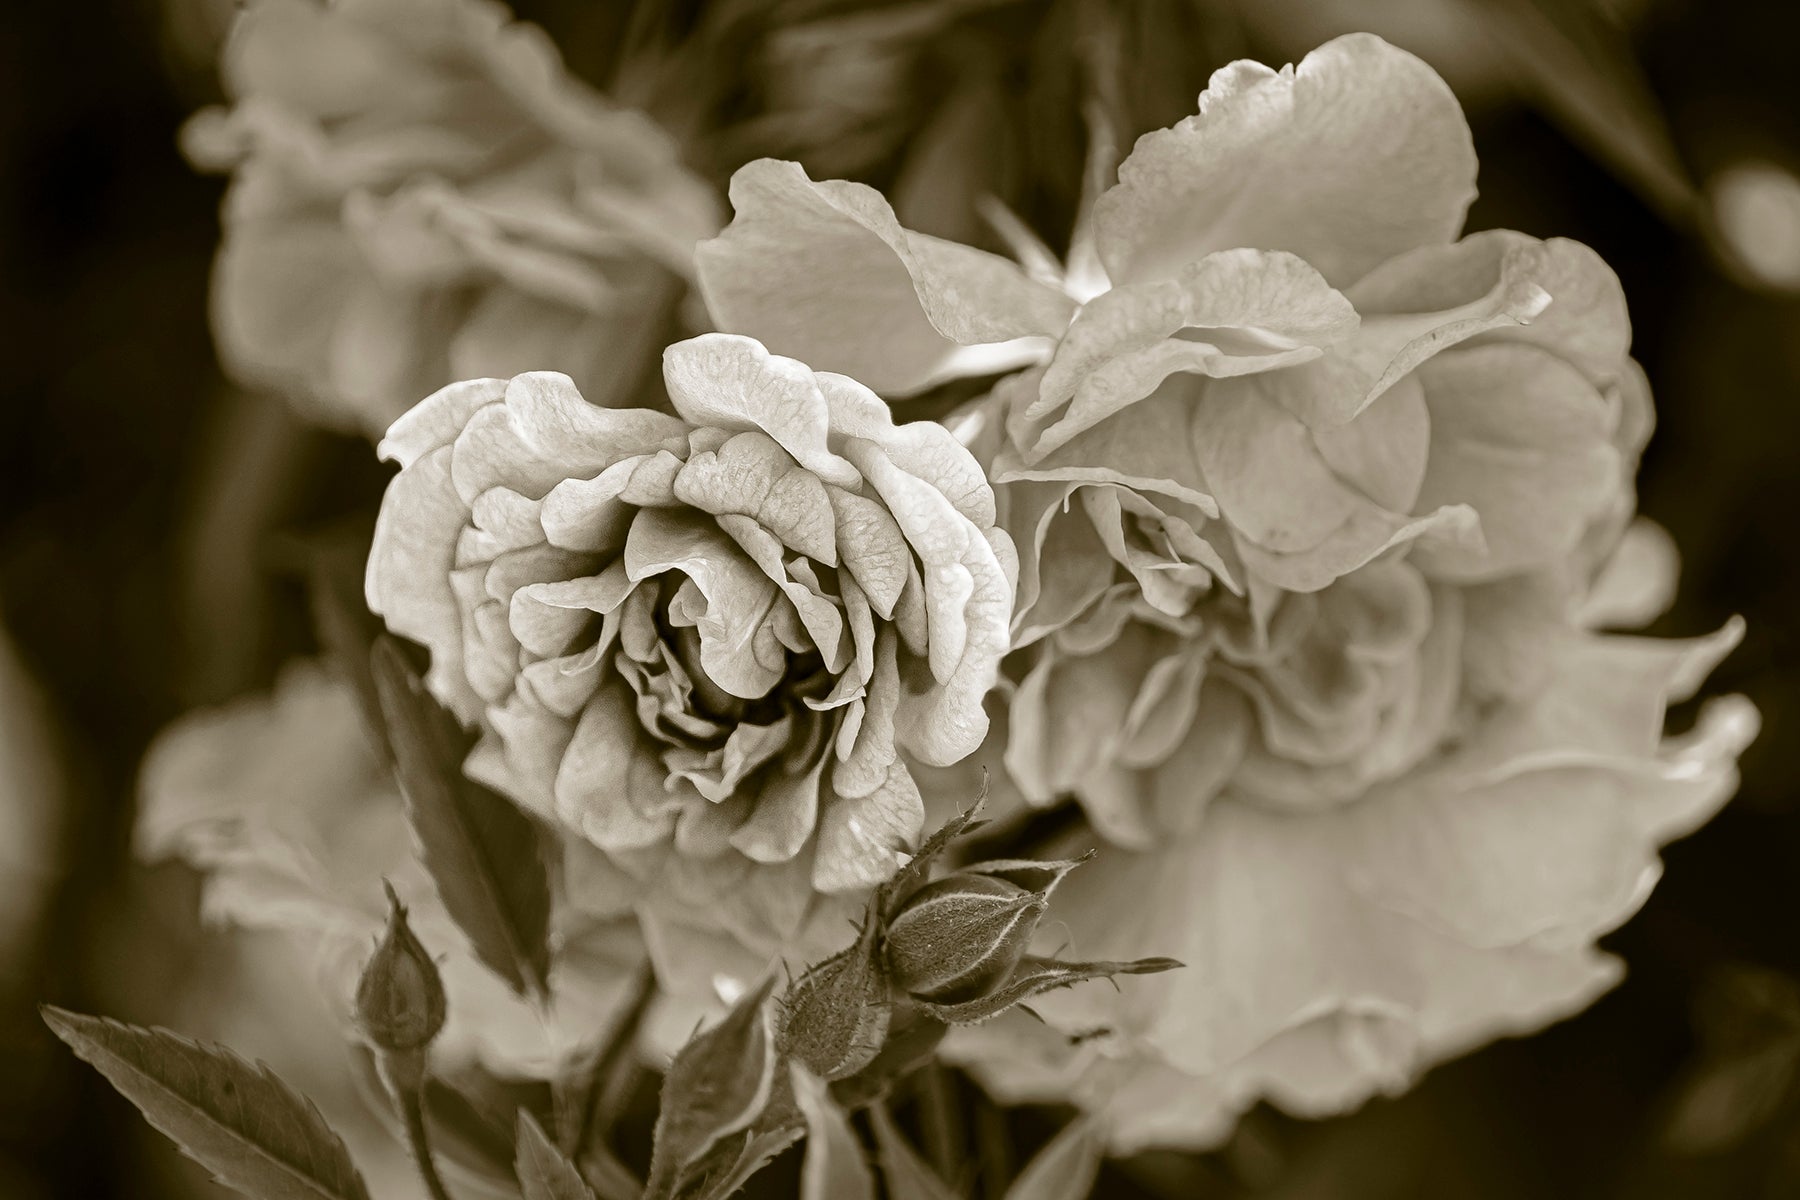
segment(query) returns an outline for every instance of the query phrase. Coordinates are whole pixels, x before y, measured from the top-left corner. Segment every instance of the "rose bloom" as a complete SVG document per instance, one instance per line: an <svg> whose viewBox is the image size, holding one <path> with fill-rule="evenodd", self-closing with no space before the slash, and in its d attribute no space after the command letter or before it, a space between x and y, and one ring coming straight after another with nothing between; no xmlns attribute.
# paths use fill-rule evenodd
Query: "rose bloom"
<svg viewBox="0 0 1800 1200"><path fill-rule="evenodd" d="M307 1029L337 1031L330 1045L310 1047L316 1063L331 1063L349 1041L355 984L388 918L382 880L391 881L408 909L413 929L438 962L449 999L447 1024L432 1049L441 1069L474 1062L507 1076L545 1075L610 1023L645 955L628 903L632 880L574 846L566 861L553 907L554 935L550 1007L544 1015L480 962L444 908L419 858L391 770L374 748L350 683L317 662L298 659L285 667L272 693L185 715L161 733L147 754L141 776L135 850L146 860L179 859L203 872L202 915L209 923L256 933L246 971L265 970L314 980L316 992L292 1000ZM253 992L263 985L255 978L243 982Z"/></svg>
<svg viewBox="0 0 1800 1200"><path fill-rule="evenodd" d="M1002 742L987 747L1030 803L1078 802L1087 822L1057 850L1110 845L1065 884L1052 941L1082 958L1173 955L1189 967L1115 993L1091 988L1045 998L1046 1025L1007 1017L948 1046L1006 1100L1071 1100L1097 1113L1117 1150L1210 1144L1258 1097L1320 1115L1405 1086L1434 1060L1577 1011L1619 978L1621 967L1592 943L1638 908L1657 876L1656 847L1702 822L1735 788L1735 755L1755 732L1755 712L1735 697L1709 706L1689 736L1663 737L1665 706L1692 693L1740 632L1671 643L1597 632L1652 616L1672 588L1673 557L1652 526L1631 527L1633 474L1652 419L1617 279L1584 246L1495 231L1456 239L1475 189L1476 158L1456 100L1428 66L1362 34L1334 41L1281 73L1244 61L1216 73L1193 118L1143 137L1079 226L1066 271L1033 268L901 229L878 193L764 160L733 178L734 223L699 251L702 289L719 325L904 396L951 376L1022 366L958 424L990 469L1021 562Z"/></svg>
<svg viewBox="0 0 1800 1200"><path fill-rule="evenodd" d="M430 688L482 736L465 765L469 774L600 849L643 880L639 909L663 987L741 989L784 952L800 963L837 949L866 889L890 876L917 841L926 814L906 756L940 766L968 756L988 732L982 705L1006 648L1016 560L980 466L939 424L894 425L885 404L858 383L770 354L751 339L712 333L668 348L663 372L673 412L593 407L564 375L542 372L455 384L426 399L392 427L380 451L403 466L384 499L370 558L366 595L391 628L431 649Z"/></svg>
<svg viewBox="0 0 1800 1200"><path fill-rule="evenodd" d="M231 107L200 112L184 131L184 148L197 165L234 174L223 211L224 239L213 274L213 325L221 356L235 376L288 394L325 425L377 435L418 398L454 379L550 366L571 373L597 404L626 400L647 379L692 269L693 242L717 229L715 193L681 165L673 140L641 113L615 107L566 73L547 37L486 0L258 0L239 16L221 68Z"/></svg>

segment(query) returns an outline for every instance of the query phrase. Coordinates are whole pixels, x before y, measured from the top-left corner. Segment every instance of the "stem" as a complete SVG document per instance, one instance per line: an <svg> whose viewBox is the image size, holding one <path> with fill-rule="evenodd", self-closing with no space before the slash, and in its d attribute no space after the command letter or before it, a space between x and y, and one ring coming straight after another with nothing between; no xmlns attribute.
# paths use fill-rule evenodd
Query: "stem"
<svg viewBox="0 0 1800 1200"><path fill-rule="evenodd" d="M592 1062L576 1083L576 1090L557 1099L556 1125L560 1148L571 1157L579 1154L594 1123L601 1090L610 1082L622 1062L627 1060L655 993L653 972L647 960L640 971L629 1000L605 1039L599 1046Z"/></svg>
<svg viewBox="0 0 1800 1200"><path fill-rule="evenodd" d="M432 1200L452 1200L435 1167L430 1151L423 1102L423 1083L425 1075L425 1057L423 1051L378 1052L378 1070L401 1115L407 1141L420 1175Z"/></svg>
<svg viewBox="0 0 1800 1200"><path fill-rule="evenodd" d="M982 1095L977 1101L976 1128L985 1196L1003 1197L1013 1178L1013 1162L1009 1133L1005 1123L1005 1111Z"/></svg>
<svg viewBox="0 0 1800 1200"><path fill-rule="evenodd" d="M953 1182L959 1177L963 1163L962 1144L958 1132L961 1125L960 1105L953 1079L945 1067L933 1060L916 1074L924 1148L941 1178Z"/></svg>

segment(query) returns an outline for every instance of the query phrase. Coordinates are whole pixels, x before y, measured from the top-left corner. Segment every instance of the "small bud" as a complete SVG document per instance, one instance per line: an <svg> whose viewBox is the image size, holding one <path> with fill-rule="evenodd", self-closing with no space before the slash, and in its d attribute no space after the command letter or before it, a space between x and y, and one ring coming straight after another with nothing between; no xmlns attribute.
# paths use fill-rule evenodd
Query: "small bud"
<svg viewBox="0 0 1800 1200"><path fill-rule="evenodd" d="M850 1076L869 1064L879 1052L889 1031L891 988L877 947L878 923L872 908L854 946L814 965L793 984L783 1002L781 1045L783 1052L804 1065L810 1073L828 1082Z"/></svg>
<svg viewBox="0 0 1800 1200"><path fill-rule="evenodd" d="M1045 896L996 875L955 873L923 886L910 896L889 924L885 946L886 962L895 982L915 997L944 1005L975 1000L1005 985L1024 956L1046 903Z"/></svg>
<svg viewBox="0 0 1800 1200"><path fill-rule="evenodd" d="M446 1020L446 997L437 968L408 925L405 909L391 885L384 882L391 909L387 929L359 979L355 1000L356 1018L365 1038L374 1048L394 1054L425 1048L441 1030Z"/></svg>

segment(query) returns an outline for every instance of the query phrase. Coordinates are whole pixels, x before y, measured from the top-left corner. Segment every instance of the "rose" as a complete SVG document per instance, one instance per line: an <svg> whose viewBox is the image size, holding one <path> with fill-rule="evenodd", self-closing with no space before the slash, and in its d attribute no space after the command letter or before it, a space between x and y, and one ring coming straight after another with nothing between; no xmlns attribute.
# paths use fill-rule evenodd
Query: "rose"
<svg viewBox="0 0 1800 1200"><path fill-rule="evenodd" d="M1664 705L1691 692L1739 633L1674 644L1599 635L1602 610L1669 591L1665 579L1628 577L1641 538L1619 545L1650 412L1616 279L1583 247L1499 232L1453 240L1474 190L1475 160L1455 99L1424 64L1370 37L1350 37L1280 74L1246 62L1217 73L1196 117L1143 138L1095 205L1058 289L1000 259L907 232L868 188L811 181L790 164L752 163L733 180L734 223L699 251L702 287L720 324L907 394L951 373L1036 363L1000 383L964 426L991 470L1021 561L1005 763L1027 797L1045 805L1074 793L1092 824L1060 852L1102 836L1122 845L1070 888L1069 927L1080 955L1173 954L1191 967L1119 998L1050 998L1041 1010L1062 1031L1112 1030L1075 1048L1054 1030L995 1027L949 1044L1004 1096L1075 1100L1100 1113L1118 1147L1207 1142L1259 1095L1317 1114L1402 1086L1432 1061L1502 1032L1529 1029L1584 1005L1618 974L1591 942L1641 904L1660 843L1704 819L1729 793L1755 714L1739 701L1713 706L1691 739L1663 741Z"/></svg>
<svg viewBox="0 0 1800 1200"><path fill-rule="evenodd" d="M1151 945L1190 964L1191 978L1152 981L1127 997L1048 997L1039 1011L1057 1029L1113 1031L1076 1049L1050 1031L994 1029L957 1051L998 1093L1015 1100L1073 1097L1099 1112L1119 1147L1207 1144L1229 1131L1232 1116L1264 1095L1303 1115L1328 1114L1409 1085L1426 1066L1504 1033L1524 1032L1578 1010L1619 979L1620 966L1592 942L1636 911L1657 875L1656 846L1701 824L1736 787L1735 757L1756 730L1755 711L1736 697L1711 703L1691 737L1662 739L1664 705L1685 697L1737 640L1739 626L1687 643L1599 635L1533 579L1468 589L1426 588L1411 563L1393 562L1360 569L1309 600L1363 604L1368 626L1245 670L1228 641L1205 662L1203 683L1175 696L1153 690L1156 672L1132 676L1131 638L1072 670L1060 663L1035 698L1022 689L1012 725L1055 717L1035 740L1035 766L1098 762L1078 786L1097 831L1138 851L1113 848L1067 885L1064 934L1081 954L1129 954ZM1192 720L1165 760L1120 762L1149 742L1142 729L1107 761L1119 710L1146 711L1152 699ZM1054 848L1069 853L1089 845L1090 832ZM1096 733L1058 756L1079 727Z"/></svg>
<svg viewBox="0 0 1800 1200"><path fill-rule="evenodd" d="M710 187L681 167L673 141L642 114L611 106L565 72L548 38L485 0L266 0L245 9L226 48L222 72L234 106L201 112L184 131L185 150L198 165L235 175L224 209L225 236L214 274L213 318L221 355L234 375L287 393L326 424L378 435L412 400L456 378L554 366L575 374L595 402L623 401L642 382L691 266L693 241L716 229L716 200Z"/></svg>
<svg viewBox="0 0 1800 1200"><path fill-rule="evenodd" d="M858 383L770 354L749 338L706 334L665 351L664 376L675 414L588 406L567 377L544 372L451 385L396 422L380 449L404 467L384 498L368 569L368 601L393 629L431 648L431 689L482 735L465 769L518 802L607 851L647 880L641 908L665 986L699 970L743 982L797 935L820 893L845 897L830 913L854 912L856 895L891 875L915 843L926 813L902 750L926 764L951 764L979 746L988 728L982 704L1006 647L1015 559L980 467L944 428L930 423L894 426L885 405ZM714 949L723 933L753 952L722 968ZM708 951L682 951L697 935Z"/></svg>

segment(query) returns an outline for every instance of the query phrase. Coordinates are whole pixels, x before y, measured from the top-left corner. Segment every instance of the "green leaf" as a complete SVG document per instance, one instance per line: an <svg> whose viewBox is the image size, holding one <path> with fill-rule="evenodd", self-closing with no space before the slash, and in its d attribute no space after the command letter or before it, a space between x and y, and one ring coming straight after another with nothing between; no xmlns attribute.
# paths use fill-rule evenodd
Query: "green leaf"
<svg viewBox="0 0 1800 1200"><path fill-rule="evenodd" d="M484 963L522 995L543 996L548 987L550 894L540 832L531 818L509 801L464 776L461 766L468 740L454 718L430 696L394 637L382 636L371 653L372 670L410 820L443 903Z"/></svg>
<svg viewBox="0 0 1800 1200"><path fill-rule="evenodd" d="M645 1191L644 1184L613 1152L610 1146L591 1140L583 1149L577 1164L579 1172L594 1190L599 1200L641 1200Z"/></svg>
<svg viewBox="0 0 1800 1200"><path fill-rule="evenodd" d="M150 1124L214 1174L219 1182L257 1200L369 1200L369 1194L346 1149L314 1106L261 1064L251 1064L226 1048L198 1043L165 1030L143 1028L46 1006L41 1013L52 1030L142 1112Z"/></svg>
<svg viewBox="0 0 1800 1200"><path fill-rule="evenodd" d="M876 1105L869 1110L878 1148L879 1160L888 1200L960 1200L959 1194L950 1188L913 1148L896 1126L884 1106Z"/></svg>
<svg viewBox="0 0 1800 1200"><path fill-rule="evenodd" d="M673 1196L685 1169L702 1159L719 1141L750 1128L769 1103L777 1071L776 1050L768 999L773 983L772 977L741 999L725 1018L687 1043L675 1057L664 1080L653 1143L650 1176L646 1184L646 1197Z"/></svg>
<svg viewBox="0 0 1800 1200"><path fill-rule="evenodd" d="M553 1144L529 1112L522 1111L518 1114L516 1171L524 1200L598 1200L594 1192L583 1179L574 1165Z"/></svg>
<svg viewBox="0 0 1800 1200"><path fill-rule="evenodd" d="M1092 1122L1085 1118L1078 1118L1067 1126L1031 1160L1006 1193L1004 1200L1083 1200L1093 1190L1103 1157L1103 1145Z"/></svg>
<svg viewBox="0 0 1800 1200"><path fill-rule="evenodd" d="M875 1200L874 1182L860 1144L842 1112L832 1100L825 1083L797 1063L790 1066L795 1101L805 1121L807 1139L802 1171L800 1200Z"/></svg>

